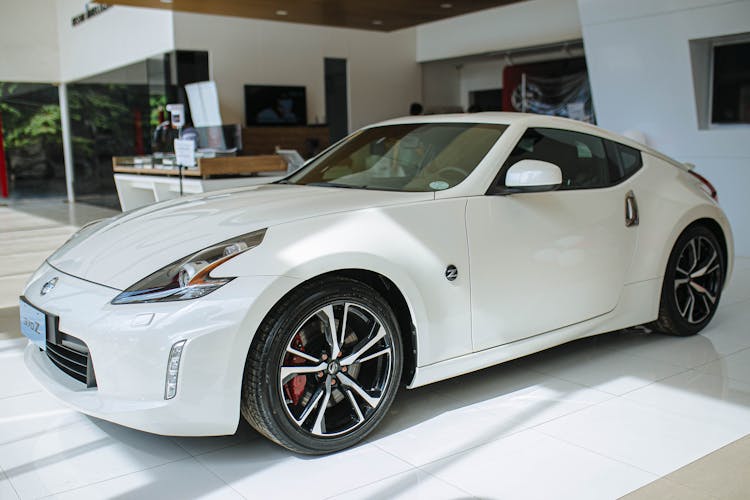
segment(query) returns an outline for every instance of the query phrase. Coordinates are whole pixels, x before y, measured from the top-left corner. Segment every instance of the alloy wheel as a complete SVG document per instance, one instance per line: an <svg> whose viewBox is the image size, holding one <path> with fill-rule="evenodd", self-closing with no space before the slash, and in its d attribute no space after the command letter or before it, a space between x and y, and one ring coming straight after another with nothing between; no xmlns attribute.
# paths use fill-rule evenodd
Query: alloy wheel
<svg viewBox="0 0 750 500"><path fill-rule="evenodd" d="M688 241L683 248L677 261L674 284L674 293L678 312L682 318L691 324L698 324L709 318L717 304L723 275L720 256L714 242L703 236L696 236Z"/></svg>
<svg viewBox="0 0 750 500"><path fill-rule="evenodd" d="M393 369L393 334L384 326L384 322L368 309L354 302L336 301L321 307L302 322L287 344L278 373L280 394L287 415L298 428L317 437L332 437L347 434L360 426L372 416L385 395Z"/></svg>

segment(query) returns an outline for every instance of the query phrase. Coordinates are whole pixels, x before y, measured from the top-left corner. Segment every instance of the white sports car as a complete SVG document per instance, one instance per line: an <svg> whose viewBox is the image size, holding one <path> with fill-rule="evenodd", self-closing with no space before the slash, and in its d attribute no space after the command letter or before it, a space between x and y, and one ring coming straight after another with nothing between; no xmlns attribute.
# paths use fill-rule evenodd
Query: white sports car
<svg viewBox="0 0 750 500"><path fill-rule="evenodd" d="M188 197L149 206L85 226L43 264L30 280L21 299L21 329L31 340L24 357L30 370L51 393L83 413L157 434L202 436L234 433L242 416L261 433L290 450L316 455L353 446L385 417L400 384L417 387L533 353L575 339L642 324L672 335L694 335L710 322L732 269L734 240L712 185L688 167L640 144L581 122L535 115L488 113L397 119L367 127L339 142L281 181L265 185Z"/></svg>

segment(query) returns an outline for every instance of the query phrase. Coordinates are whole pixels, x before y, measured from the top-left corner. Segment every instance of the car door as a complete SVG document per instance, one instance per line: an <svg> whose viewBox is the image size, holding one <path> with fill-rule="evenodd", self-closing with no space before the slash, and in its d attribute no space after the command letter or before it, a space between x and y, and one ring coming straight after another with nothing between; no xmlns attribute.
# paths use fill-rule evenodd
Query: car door
<svg viewBox="0 0 750 500"><path fill-rule="evenodd" d="M637 203L619 157L617 145L595 136L560 129L534 128L526 131L501 169L495 184L487 195L469 198L467 209L467 231L471 264L472 335L473 349L477 351L541 334L605 314L616 307L633 256L637 234ZM520 159L534 159L554 163L562 169L563 185L556 191L496 194L503 191L505 171ZM627 175L638 169L631 167Z"/></svg>

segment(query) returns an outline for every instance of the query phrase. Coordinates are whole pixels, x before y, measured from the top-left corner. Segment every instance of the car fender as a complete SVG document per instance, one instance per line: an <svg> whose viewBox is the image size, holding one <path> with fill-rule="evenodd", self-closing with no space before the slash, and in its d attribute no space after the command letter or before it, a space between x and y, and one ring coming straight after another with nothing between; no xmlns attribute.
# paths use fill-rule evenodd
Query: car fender
<svg viewBox="0 0 750 500"><path fill-rule="evenodd" d="M253 276L264 275L287 276L301 283L327 273L350 269L360 269L380 274L394 283L406 300L417 334L418 365L428 364L471 352L470 274L465 225L466 199L449 199L395 207L373 208L292 222L270 227L262 244L217 268L211 276ZM458 270L458 277L451 281L446 278L446 268L453 264Z"/></svg>
<svg viewBox="0 0 750 500"><path fill-rule="evenodd" d="M716 205L706 203L698 206L693 207L687 210L674 225L671 231L665 241L661 253L661 258L658 264L661 271L658 278L663 281L664 274L671 252L679 237L690 225L699 220L704 219L708 219L717 223L721 229L725 240L726 246L727 262L725 262L726 270L724 285L725 289L731 278L734 264L734 252L733 235L727 218L723 211Z"/></svg>
<svg viewBox="0 0 750 500"><path fill-rule="evenodd" d="M633 283L654 279L662 279L671 252L681 233L691 224L700 219L709 219L715 221L722 229L727 245L727 278L731 275L733 256L733 241L731 229L726 216L718 204L702 191L690 175L662 159L644 153L644 170L634 177L634 189L638 202L640 223L637 228L638 240L628 282Z"/></svg>

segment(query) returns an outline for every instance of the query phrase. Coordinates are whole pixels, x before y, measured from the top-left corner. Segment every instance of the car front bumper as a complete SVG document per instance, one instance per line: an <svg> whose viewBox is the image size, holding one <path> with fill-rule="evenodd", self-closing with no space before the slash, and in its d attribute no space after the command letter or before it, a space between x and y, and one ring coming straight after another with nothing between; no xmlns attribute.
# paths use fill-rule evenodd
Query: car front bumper
<svg viewBox="0 0 750 500"><path fill-rule="evenodd" d="M32 375L54 396L83 413L129 427L158 434L199 436L231 434L235 431L239 420L240 394L246 356L253 335L268 310L297 281L290 278L269 276L240 277L207 296L194 300L145 304L111 305L111 301L120 291L65 274L45 263L32 277L24 292L25 299L35 307L59 318L58 330L87 344L97 387L89 387L73 378L53 363L45 352L30 342L25 351L25 362ZM165 382L168 358L172 345L186 340L180 365L176 397L165 400ZM40 294L42 286L54 277L59 278L56 287L44 295Z"/></svg>

